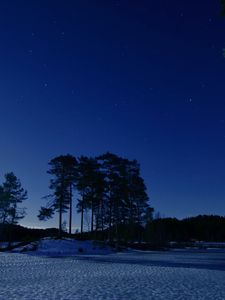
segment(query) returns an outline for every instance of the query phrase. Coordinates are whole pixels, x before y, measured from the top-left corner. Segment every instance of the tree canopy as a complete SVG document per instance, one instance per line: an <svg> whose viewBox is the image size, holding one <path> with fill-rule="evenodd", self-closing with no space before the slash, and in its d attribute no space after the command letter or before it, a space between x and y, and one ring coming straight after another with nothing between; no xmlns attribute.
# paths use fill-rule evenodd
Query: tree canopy
<svg viewBox="0 0 225 300"><path fill-rule="evenodd" d="M50 181L50 188L54 193L46 197L49 200L46 207L41 207L38 217L41 221L52 217L55 211L59 213L59 231L61 234L62 228L62 214L68 210L72 211L72 190L76 190L78 195L77 204L77 212L81 214L81 234L84 229L84 212L90 219L92 238L100 233L111 240L113 238L119 239L124 237L120 228L130 228L129 232L132 232L131 228L142 227L149 215L149 199L144 181L140 173L140 166L136 160L129 160L109 152L97 157L92 157L82 156L77 159L71 155L62 156L58 156L49 161L50 168L48 172L52 177ZM70 229L71 227L71 212L70 214Z"/></svg>

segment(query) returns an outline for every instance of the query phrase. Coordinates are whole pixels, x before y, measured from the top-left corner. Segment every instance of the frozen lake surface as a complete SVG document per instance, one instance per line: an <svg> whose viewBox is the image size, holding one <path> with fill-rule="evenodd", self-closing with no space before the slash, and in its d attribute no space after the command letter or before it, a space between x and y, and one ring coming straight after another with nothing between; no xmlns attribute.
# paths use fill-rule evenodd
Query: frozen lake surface
<svg viewBox="0 0 225 300"><path fill-rule="evenodd" d="M225 251L213 250L208 251L182 251L160 252L133 252L102 255L84 255L69 257L47 257L13 253L0 253L0 300L6 300L16 299L20 300L47 299L63 299L67 300L71 299L99 299L148 299L183 300L200 299L205 300L209 299L218 300L225 300Z"/></svg>

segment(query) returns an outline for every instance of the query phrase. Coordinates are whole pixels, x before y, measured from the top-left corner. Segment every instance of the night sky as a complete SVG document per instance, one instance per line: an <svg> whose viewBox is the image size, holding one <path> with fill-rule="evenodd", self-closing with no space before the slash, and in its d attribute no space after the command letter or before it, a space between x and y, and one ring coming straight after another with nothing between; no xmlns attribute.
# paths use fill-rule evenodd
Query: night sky
<svg viewBox="0 0 225 300"><path fill-rule="evenodd" d="M152 206L163 215L180 218L202 214L225 214L225 61L221 50L225 47L225 19L220 16L220 0L201 0L195 1L177 0L171 1L155 0L87 1L83 0L71 1L22 1L1 0L0 5L0 95L1 113L0 122L1 136L0 159L0 173L2 182L4 173L12 171L20 178L23 185L28 191L29 198L24 205L27 207L27 217L20 223L27 226L50 226L57 223L58 219L45 223L38 222L37 216L38 208L46 202L40 198L49 193L48 187L50 177L46 174L49 160L55 156L70 153L76 156L85 155L95 156L110 151L130 159L136 158L141 164L142 173L147 186ZM74 223L79 224L78 216Z"/></svg>

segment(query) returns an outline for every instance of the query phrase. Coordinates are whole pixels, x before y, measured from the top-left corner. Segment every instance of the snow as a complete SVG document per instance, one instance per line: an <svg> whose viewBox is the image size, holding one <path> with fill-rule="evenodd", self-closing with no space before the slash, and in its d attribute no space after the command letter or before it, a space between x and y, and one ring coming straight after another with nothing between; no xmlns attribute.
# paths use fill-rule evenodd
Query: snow
<svg viewBox="0 0 225 300"><path fill-rule="evenodd" d="M48 241L43 243L36 255L31 255L15 253L0 253L0 300L6 300L18 299L22 300L45 299L81 300L98 299L127 299L131 300L135 299L196 300L225 300L225 250L195 251L146 252L134 251L104 255L84 254L80 255L51 257L42 255L44 251L49 254L47 245Z"/></svg>
<svg viewBox="0 0 225 300"><path fill-rule="evenodd" d="M37 242L33 242L25 246L20 247L13 250L13 252L18 252L31 251L36 248L36 251L30 254L46 256L63 256L83 254L108 254L112 252L112 250L101 242L89 241L82 241L71 239L54 239L46 238Z"/></svg>
<svg viewBox="0 0 225 300"><path fill-rule="evenodd" d="M86 254L107 254L111 252L112 252L110 248L104 245L103 243L91 241L81 241L70 239L57 240L51 239L43 239L40 243L37 250L36 254L43 255L52 255L50 256L57 255L65 255Z"/></svg>
<svg viewBox="0 0 225 300"><path fill-rule="evenodd" d="M8 242L0 242L0 249L3 249L8 247ZM18 244L20 243L18 242L13 242L12 241L11 246Z"/></svg>

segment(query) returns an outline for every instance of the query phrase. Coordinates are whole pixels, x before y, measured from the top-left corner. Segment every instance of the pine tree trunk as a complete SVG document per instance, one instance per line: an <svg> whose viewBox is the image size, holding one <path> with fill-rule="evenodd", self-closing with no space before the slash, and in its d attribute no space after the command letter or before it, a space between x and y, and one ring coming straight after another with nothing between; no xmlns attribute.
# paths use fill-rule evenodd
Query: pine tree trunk
<svg viewBox="0 0 225 300"><path fill-rule="evenodd" d="M62 235L62 220L63 206L65 199L64 200L65 195L64 186L65 182L64 181L64 167L62 170L62 194L60 196L59 211L59 239L61 239Z"/></svg>
<svg viewBox="0 0 225 300"><path fill-rule="evenodd" d="M116 231L116 248L118 248L119 242L119 234L118 230L119 218L119 209L118 205L119 207L118 202L119 202L118 200L118 196L116 199L116 229L115 227Z"/></svg>
<svg viewBox="0 0 225 300"><path fill-rule="evenodd" d="M70 210L69 214L70 212L69 219L69 234L71 237L72 231L72 186L70 183Z"/></svg>
<svg viewBox="0 0 225 300"><path fill-rule="evenodd" d="M61 240L62 232L62 199L60 199L60 203L59 216L59 237Z"/></svg>
<svg viewBox="0 0 225 300"><path fill-rule="evenodd" d="M12 219L9 225L9 235L8 244L8 248L10 248L12 243L12 234L13 226L15 223L16 207L16 205L14 205L13 209Z"/></svg>
<svg viewBox="0 0 225 300"><path fill-rule="evenodd" d="M84 198L82 195L82 202L81 207L82 205L81 210L81 237L83 234L83 221L84 209L83 200L84 202Z"/></svg>
<svg viewBox="0 0 225 300"><path fill-rule="evenodd" d="M91 235L93 239L94 227L94 206L93 201L92 199L91 208Z"/></svg>
<svg viewBox="0 0 225 300"><path fill-rule="evenodd" d="M112 240L111 231L112 215L112 207L111 198L110 200L109 215L109 241L111 241Z"/></svg>
<svg viewBox="0 0 225 300"><path fill-rule="evenodd" d="M9 224L8 231L9 229L8 234L8 246L7 246L9 250L11 248L12 240L12 228L13 224Z"/></svg>
<svg viewBox="0 0 225 300"><path fill-rule="evenodd" d="M106 239L104 237L104 213L103 202L103 198L101 201L101 225L102 239Z"/></svg>

